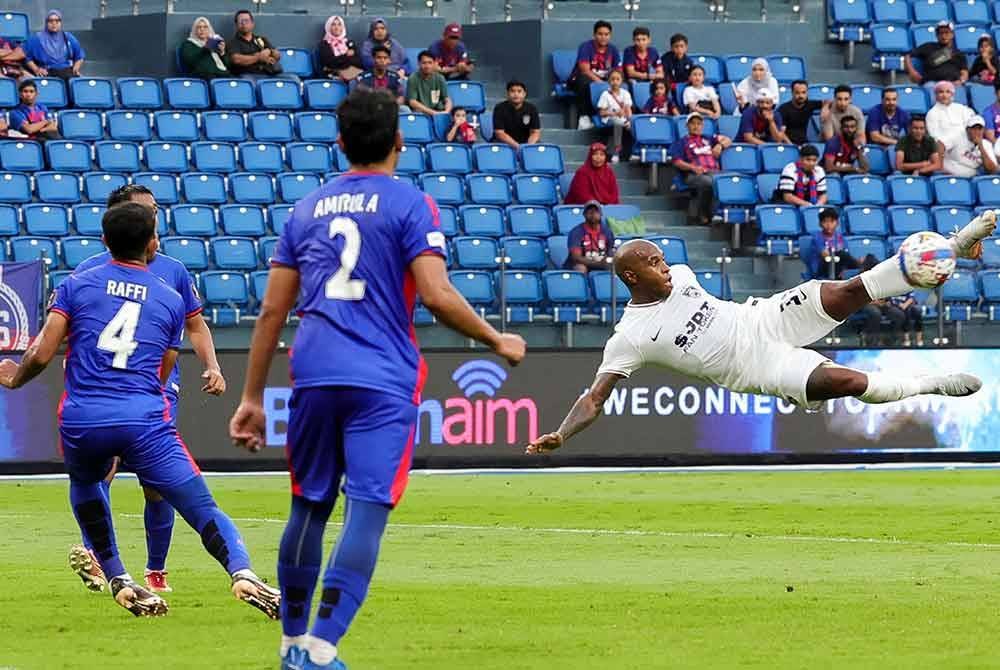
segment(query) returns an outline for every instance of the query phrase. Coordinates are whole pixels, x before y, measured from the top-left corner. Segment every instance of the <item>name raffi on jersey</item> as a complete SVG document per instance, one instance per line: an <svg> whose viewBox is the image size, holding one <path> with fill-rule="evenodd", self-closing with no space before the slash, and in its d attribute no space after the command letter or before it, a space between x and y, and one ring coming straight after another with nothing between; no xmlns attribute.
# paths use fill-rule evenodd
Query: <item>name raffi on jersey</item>
<svg viewBox="0 0 1000 670"><path fill-rule="evenodd" d="M147 296L147 287L142 285L128 282L112 280L107 281L106 295L134 300L145 301Z"/></svg>

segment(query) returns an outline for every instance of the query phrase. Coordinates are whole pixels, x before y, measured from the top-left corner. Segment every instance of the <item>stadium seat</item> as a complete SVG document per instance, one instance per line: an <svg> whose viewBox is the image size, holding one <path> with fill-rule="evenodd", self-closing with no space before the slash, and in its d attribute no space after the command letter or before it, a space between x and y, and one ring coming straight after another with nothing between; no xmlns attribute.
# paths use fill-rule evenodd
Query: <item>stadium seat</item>
<svg viewBox="0 0 1000 670"><path fill-rule="evenodd" d="M986 26L991 24L991 16L989 3L985 0L953 0L951 6L954 20L956 24L974 24Z"/></svg>
<svg viewBox="0 0 1000 670"><path fill-rule="evenodd" d="M206 241L198 238L188 237L163 237L161 241L161 249L163 253L182 262L189 271L200 271L208 269L209 265L208 245Z"/></svg>
<svg viewBox="0 0 1000 670"><path fill-rule="evenodd" d="M979 39L984 36L991 36L987 25L960 24L955 26L955 40L954 44L956 49L968 55L972 55L978 53L977 44Z"/></svg>
<svg viewBox="0 0 1000 670"><path fill-rule="evenodd" d="M19 141L10 141L0 142L0 168L7 171L34 172L45 169L45 162L41 143L29 140Z"/></svg>
<svg viewBox="0 0 1000 670"><path fill-rule="evenodd" d="M290 216L293 209L293 205L283 204L276 204L267 206L267 217L271 231L277 235L281 234L287 221Z"/></svg>
<svg viewBox="0 0 1000 670"><path fill-rule="evenodd" d="M715 55L705 54L690 54L690 58L705 71L705 83L713 86L721 82L726 80L723 60Z"/></svg>
<svg viewBox="0 0 1000 670"><path fill-rule="evenodd" d="M268 205L276 202L276 197L274 181L269 175L261 173L250 173L242 172L233 174L229 178L229 183L234 199L237 203L248 204ZM224 196L221 202L225 202Z"/></svg>
<svg viewBox="0 0 1000 670"><path fill-rule="evenodd" d="M426 169L423 149L417 144L402 145L403 146L398 158L396 169L397 173L416 175L423 173Z"/></svg>
<svg viewBox="0 0 1000 670"><path fill-rule="evenodd" d="M552 92L553 97L560 99L567 99L575 97L573 90L568 87L568 83L573 74L576 64L576 50L555 50L550 53L554 84Z"/></svg>
<svg viewBox="0 0 1000 670"><path fill-rule="evenodd" d="M257 248L255 243L252 239L245 237L217 237L209 241L216 266L222 270L239 270L244 271L255 270L258 264L257 257Z"/></svg>
<svg viewBox="0 0 1000 670"><path fill-rule="evenodd" d="M694 270L697 281L706 292L719 299L728 300L732 298L730 283L728 277L724 275L717 270Z"/></svg>
<svg viewBox="0 0 1000 670"><path fill-rule="evenodd" d="M934 202L934 198L929 181L924 177L905 175L894 175L887 178L886 183L890 193L891 200L895 205L929 206Z"/></svg>
<svg viewBox="0 0 1000 670"><path fill-rule="evenodd" d="M285 170L282 147L275 143L251 142L244 142L238 146L238 153L243 171L253 172L277 173Z"/></svg>
<svg viewBox="0 0 1000 670"><path fill-rule="evenodd" d="M233 145L225 143L203 141L190 144L191 158L195 171L206 172L214 172L227 174L236 171L236 151Z"/></svg>
<svg viewBox="0 0 1000 670"><path fill-rule="evenodd" d="M101 141L94 144L95 157L97 165L100 170L111 172L131 173L141 170L139 145L131 142L107 141Z"/></svg>
<svg viewBox="0 0 1000 670"><path fill-rule="evenodd" d="M727 79L732 82L738 82L751 75L751 68L754 57L747 55L729 55L724 58L725 67Z"/></svg>
<svg viewBox="0 0 1000 670"><path fill-rule="evenodd" d="M218 234L217 226L216 213L213 207L205 205L181 204L183 205L175 205L170 208L174 231L179 235L190 237L210 237Z"/></svg>
<svg viewBox="0 0 1000 670"><path fill-rule="evenodd" d="M334 144L331 147L331 153L333 158L333 162L337 170L341 172L345 172L349 170L351 166L349 160L344 152L342 151L338 145Z"/></svg>
<svg viewBox="0 0 1000 670"><path fill-rule="evenodd" d="M36 193L40 201L49 203L74 204L81 201L81 186L79 176L71 173L57 172L40 172L35 174L35 181Z"/></svg>
<svg viewBox="0 0 1000 670"><path fill-rule="evenodd" d="M466 235L480 237L500 237L506 234L504 212L500 206L477 205L466 205L459 208L459 214L462 221L462 229Z"/></svg>
<svg viewBox="0 0 1000 670"><path fill-rule="evenodd" d="M973 306L978 303L980 294L976 275L972 272L956 271L941 287L941 299L944 305L944 316L946 320L957 321L970 320Z"/></svg>
<svg viewBox="0 0 1000 670"><path fill-rule="evenodd" d="M68 94L65 82L61 79L52 77L34 77L33 80L36 85L37 93L37 97L36 101L43 104L51 110L61 109L69 106Z"/></svg>
<svg viewBox="0 0 1000 670"><path fill-rule="evenodd" d="M463 144L449 143L433 143L427 145L426 150L427 161L432 172L451 173L463 175L472 172L472 157L469 148Z"/></svg>
<svg viewBox="0 0 1000 670"><path fill-rule="evenodd" d="M856 84L851 86L852 94L852 103L860 109L866 111L881 103L883 88L880 86L869 84ZM905 0L894 0L894 2L905 4Z"/></svg>
<svg viewBox="0 0 1000 670"><path fill-rule="evenodd" d="M49 291L55 291L65 280L65 279L72 275L72 271L66 270L50 270L48 273ZM0 245L0 255L6 260L6 249L5 245Z"/></svg>
<svg viewBox="0 0 1000 670"><path fill-rule="evenodd" d="M951 21L952 19L948 2L940 0L910 0L912 4L913 20L917 23L935 23L939 21Z"/></svg>
<svg viewBox="0 0 1000 670"><path fill-rule="evenodd" d="M510 270L501 273L498 283L502 282L498 289L503 292L507 307L507 321L511 323L531 323L541 310L544 297L543 289L540 276L535 272L516 270Z"/></svg>
<svg viewBox="0 0 1000 670"><path fill-rule="evenodd" d="M108 133L113 140L144 142L152 139L152 125L150 117L146 113L129 111L111 111L106 113L106 122Z"/></svg>
<svg viewBox="0 0 1000 670"><path fill-rule="evenodd" d="M582 205L561 205L553 208L552 211L556 221L556 232L561 235L566 235L575 227L583 222L583 209Z"/></svg>
<svg viewBox="0 0 1000 670"><path fill-rule="evenodd" d="M863 147L864 154L869 163L869 173L875 175L888 175L895 170L895 156L894 149L890 151L879 145L870 144Z"/></svg>
<svg viewBox="0 0 1000 670"><path fill-rule="evenodd" d="M247 139L246 120L241 112L211 111L202 114L202 124L205 136L210 141L239 143Z"/></svg>
<svg viewBox="0 0 1000 670"><path fill-rule="evenodd" d="M250 273L250 286L252 294L258 304L262 302L266 289L268 274L267 269Z"/></svg>
<svg viewBox="0 0 1000 670"><path fill-rule="evenodd" d="M553 206L559 203L558 183L555 178L550 175L519 174L512 177L513 183L519 204L542 206Z"/></svg>
<svg viewBox="0 0 1000 670"><path fill-rule="evenodd" d="M264 211L258 206L231 204L221 206L219 210L221 225L225 235L231 236L254 237L264 236L266 231Z"/></svg>
<svg viewBox="0 0 1000 670"><path fill-rule="evenodd" d="M120 101L123 108L138 110L158 110L163 108L163 97L159 81L153 78L143 77L125 77L117 80Z"/></svg>
<svg viewBox="0 0 1000 670"><path fill-rule="evenodd" d="M319 188L322 183L321 178L314 173L296 172L279 173L276 178L278 191L283 201L287 203L294 203L304 198L313 191Z"/></svg>
<svg viewBox="0 0 1000 670"><path fill-rule="evenodd" d="M465 200L463 179L455 175L427 173L420 175L419 180L421 189L433 198L440 205L450 205L455 206L463 204Z"/></svg>
<svg viewBox="0 0 1000 670"><path fill-rule="evenodd" d="M419 113L401 113L399 117L399 129L407 143L425 144L434 141L435 136L432 121L427 115Z"/></svg>
<svg viewBox="0 0 1000 670"><path fill-rule="evenodd" d="M453 239L453 247L457 266L464 269L494 269L499 266L497 260L501 252L496 239L489 237L460 236Z"/></svg>
<svg viewBox="0 0 1000 670"><path fill-rule="evenodd" d="M544 240L538 237L527 237L511 236L500 239L500 243L503 254L507 259L506 263L508 268L540 271L545 269L548 263L548 255Z"/></svg>
<svg viewBox="0 0 1000 670"><path fill-rule="evenodd" d="M0 36L12 42L20 43L26 41L30 35L29 19L27 14L19 12L5 12L0 15Z"/></svg>
<svg viewBox="0 0 1000 670"><path fill-rule="evenodd" d="M71 209L72 215L72 219L76 232L82 236L100 236L103 234L102 223L102 218L106 208L103 204L95 203L90 204L81 204L73 205ZM4 233L2 224L0 227L0 235L7 234L16 234L14 233Z"/></svg>
<svg viewBox="0 0 1000 670"><path fill-rule="evenodd" d="M13 108L19 104L19 99L15 80L8 78L4 78L0 80L0 108Z"/></svg>
<svg viewBox="0 0 1000 670"><path fill-rule="evenodd" d="M646 81L637 81L633 80L630 83L632 89L633 105L636 109L641 110L645 107L648 101L651 96L650 91L650 82ZM678 85L677 93L680 98L680 85Z"/></svg>
<svg viewBox="0 0 1000 670"><path fill-rule="evenodd" d="M853 204L864 204L885 205L889 203L889 195L885 183L880 177L864 175L849 175L842 180L846 191L848 200Z"/></svg>
<svg viewBox="0 0 1000 670"><path fill-rule="evenodd" d="M1000 285L1000 273L996 269L980 271L977 278L979 284L982 290L983 302L983 308L991 321L996 321L1000 316Z"/></svg>
<svg viewBox="0 0 1000 670"><path fill-rule="evenodd" d="M63 256L63 264L70 269L74 269L82 262L93 256L103 253L106 249L100 237L69 236L62 239L60 244Z"/></svg>
<svg viewBox="0 0 1000 670"><path fill-rule="evenodd" d="M326 145L308 142L292 142L285 147L288 163L292 171L301 172L311 172L328 173L332 168L332 160L330 152Z"/></svg>
<svg viewBox="0 0 1000 670"><path fill-rule="evenodd" d="M843 182L839 176L833 175L827 175L827 187L828 203L831 205L842 205L847 201Z"/></svg>
<svg viewBox="0 0 1000 670"><path fill-rule="evenodd" d="M856 42L863 41L868 27L872 19L868 3L864 0L831 0L829 7L831 21L830 25L831 37L841 42Z"/></svg>
<svg viewBox="0 0 1000 670"><path fill-rule="evenodd" d="M496 298L493 281L490 272L480 271L459 270L449 272L449 279L457 291L483 316L494 305Z"/></svg>
<svg viewBox="0 0 1000 670"><path fill-rule="evenodd" d="M0 202L13 203L19 203L30 202L32 199L31 181L28 175L17 173L4 173L0 175Z"/></svg>
<svg viewBox="0 0 1000 670"><path fill-rule="evenodd" d="M871 255L878 261L884 260L888 255L888 251L884 239L878 237L856 236L845 236L845 240L848 252L856 259L860 262L864 260L866 256Z"/></svg>
<svg viewBox="0 0 1000 670"><path fill-rule="evenodd" d="M124 186L128 183L128 177L119 173L95 172L88 172L83 175L83 189L86 199L92 203L104 204L112 192ZM161 204L169 201L157 199Z"/></svg>
<svg viewBox="0 0 1000 670"><path fill-rule="evenodd" d="M260 251L260 257L262 262L266 267L270 265L270 261L278 242L279 238L276 236L262 237L258 242L258 246Z"/></svg>
<svg viewBox="0 0 1000 670"><path fill-rule="evenodd" d="M724 222L739 223L745 222L749 217L749 210L758 201L756 181L748 176L734 173L723 173L712 176L716 196L721 207L722 215Z"/></svg>
<svg viewBox="0 0 1000 670"><path fill-rule="evenodd" d="M892 234L897 235L907 236L916 232L931 230L930 212L927 208L898 205L894 205L888 208L888 212Z"/></svg>
<svg viewBox="0 0 1000 670"><path fill-rule="evenodd" d="M223 204L227 202L226 185L226 179L222 175L192 172L181 175L181 181L182 191L187 202L195 204L208 204L212 205ZM236 178L242 172L231 177Z"/></svg>
<svg viewBox="0 0 1000 670"><path fill-rule="evenodd" d="M613 284L611 272L605 271L590 271L588 275L593 295L599 307L601 321L605 323L611 320L617 321L624 310L624 306L630 298L630 292L628 288L620 278L614 277ZM612 296L617 304L617 313L612 316L609 308L612 302Z"/></svg>
<svg viewBox="0 0 1000 670"><path fill-rule="evenodd" d="M512 234L518 236L531 236L545 238L552 234L552 222L549 210L544 207L540 207L520 205L513 205L508 207L506 212Z"/></svg>
<svg viewBox="0 0 1000 670"><path fill-rule="evenodd" d="M209 88L207 82L201 79L189 78L169 78L163 80L167 105L172 109L203 110L210 108Z"/></svg>
<svg viewBox="0 0 1000 670"><path fill-rule="evenodd" d="M472 114L478 114L486 110L486 99L485 90L482 84L476 81L450 81L447 83L448 95L452 102L453 107L462 107Z"/></svg>
<svg viewBox="0 0 1000 670"><path fill-rule="evenodd" d="M10 204L0 204L0 236L7 237L20 234L20 210L17 206ZM0 240L0 247L5 247L5 243Z"/></svg>
<svg viewBox="0 0 1000 670"><path fill-rule="evenodd" d="M99 112L79 110L63 110L58 113L58 121L60 132L63 138L70 140L95 141L103 139L104 135L104 129L102 116Z"/></svg>
<svg viewBox="0 0 1000 670"><path fill-rule="evenodd" d="M299 110L303 108L303 101L299 86L296 82L290 80L276 79L262 79L257 82L258 94L261 108L275 110Z"/></svg>
<svg viewBox="0 0 1000 670"><path fill-rule="evenodd" d="M568 239L566 235L552 235L547 240L549 257L554 267L559 268L563 268L569 255L568 244Z"/></svg>
<svg viewBox="0 0 1000 670"><path fill-rule="evenodd" d="M756 217L761 229L762 239L769 255L792 255L794 251L794 242L802 233L802 226L798 208L792 206L778 205L761 205L756 208Z"/></svg>
<svg viewBox="0 0 1000 670"><path fill-rule="evenodd" d="M255 140L284 143L292 141L293 137L291 118L288 114L280 112L252 112L249 116L250 129Z"/></svg>
<svg viewBox="0 0 1000 670"><path fill-rule="evenodd" d="M562 153L559 145L548 144L521 145L521 158L524 171L528 173L537 174L562 175L565 170Z"/></svg>
<svg viewBox="0 0 1000 670"><path fill-rule="evenodd" d="M57 171L86 172L92 168L91 152L90 145L84 142L76 141L60 141L46 141L45 150L50 168Z"/></svg>
<svg viewBox="0 0 1000 670"><path fill-rule="evenodd" d="M976 196L973 186L973 182L964 178L945 175L938 175L930 178L930 182L934 195L934 199L938 205L947 205L965 207L970 207L976 202Z"/></svg>
<svg viewBox="0 0 1000 670"><path fill-rule="evenodd" d="M635 142L633 153L639 155L641 163L669 163L669 148L677 138L674 125L668 118L654 115L635 115L632 119L632 130Z"/></svg>
<svg viewBox="0 0 1000 670"><path fill-rule="evenodd" d="M930 99L927 90L919 86L895 86L890 88L898 93L898 107L910 113L926 114L930 106Z"/></svg>
<svg viewBox="0 0 1000 670"><path fill-rule="evenodd" d="M148 170L155 172L162 172L181 173L189 170L188 151L187 147L182 143L160 142L148 142L143 145L143 152Z"/></svg>
<svg viewBox="0 0 1000 670"><path fill-rule="evenodd" d="M991 237L983 241L983 250L981 260L984 266L988 268L1000 268L1000 237Z"/></svg>
<svg viewBox="0 0 1000 670"><path fill-rule="evenodd" d="M767 61L772 74L780 83L789 84L794 81L802 79L806 79L806 67L804 59L800 56L792 55L772 55L767 57Z"/></svg>
<svg viewBox="0 0 1000 670"><path fill-rule="evenodd" d="M348 91L347 85L341 82L335 82L328 79L320 80L306 80L303 85L305 97L308 108L318 110L335 111L342 101L347 97Z"/></svg>
<svg viewBox="0 0 1000 670"><path fill-rule="evenodd" d="M294 120L297 133L300 140L310 142L324 142L331 143L336 141L339 132L337 117L331 112L302 112L294 115Z"/></svg>
<svg viewBox="0 0 1000 670"><path fill-rule="evenodd" d="M966 85L969 96L970 104L975 110L980 115L984 114L986 108L996 101L995 89L990 85L970 83Z"/></svg>
<svg viewBox="0 0 1000 670"><path fill-rule="evenodd" d="M216 108L226 110L253 110L256 106L256 96L253 82L248 80L232 78L221 78L211 80L210 85Z"/></svg>
<svg viewBox="0 0 1000 670"><path fill-rule="evenodd" d="M721 155L721 170L729 172L739 172L749 174L755 174L760 172L761 160L756 146L747 144L734 143L725 149Z"/></svg>
<svg viewBox="0 0 1000 670"><path fill-rule="evenodd" d="M870 236L888 236L888 225L886 219L885 211L881 208L862 205L852 205L844 208L843 214L846 224L846 231L851 235Z"/></svg>
<svg viewBox="0 0 1000 670"><path fill-rule="evenodd" d="M977 202L982 205L996 206L1000 206L1000 177L994 176L985 175L973 178L972 182L975 189Z"/></svg>
<svg viewBox="0 0 1000 670"><path fill-rule="evenodd" d="M311 53L306 49L287 47L279 48L281 56L281 63L283 71L287 74L294 75L304 79L313 76L313 65Z"/></svg>
<svg viewBox="0 0 1000 670"><path fill-rule="evenodd" d="M61 237L69 234L69 216L67 210L59 205L43 203L25 204L21 210L27 235Z"/></svg>
<svg viewBox="0 0 1000 670"><path fill-rule="evenodd" d="M798 149L794 145L778 144L766 144L759 147L758 148L762 168L764 172L773 173L779 173L790 163L798 160L799 154Z"/></svg>
<svg viewBox="0 0 1000 670"><path fill-rule="evenodd" d="M942 206L936 206L931 208L931 214L934 230L939 233L946 236L952 232L957 230L966 225L972 219L972 213L969 208Z"/></svg>
<svg viewBox="0 0 1000 670"><path fill-rule="evenodd" d="M15 262L26 262L38 260L42 260L46 267L53 268L59 266L59 256L56 241L50 238L42 237L21 236L11 238L10 243L12 258Z"/></svg>
<svg viewBox="0 0 1000 670"><path fill-rule="evenodd" d="M132 179L133 183L147 187L152 191L157 202L161 205L177 204L180 200L180 188L178 184L177 176L166 173L149 173L134 174ZM181 177L186 179L190 175L197 177L196 173L189 173ZM212 179L222 179L216 175L212 175ZM206 180L210 176L206 175Z"/></svg>
<svg viewBox="0 0 1000 670"><path fill-rule="evenodd" d="M438 206L439 218L441 232L445 234L449 238L454 236L460 234L458 222L458 215L457 211L454 207L444 206Z"/></svg>
<svg viewBox="0 0 1000 670"><path fill-rule="evenodd" d="M210 308L227 307L237 309L249 306L250 295L246 276L239 272L209 271L201 274L202 291L206 305Z"/></svg>
<svg viewBox="0 0 1000 670"><path fill-rule="evenodd" d="M82 109L110 110L115 108L116 104L114 83L110 79L82 77L76 77L69 80L70 92L74 107Z"/></svg>
<svg viewBox="0 0 1000 670"><path fill-rule="evenodd" d="M590 298L587 279L585 274L581 272L565 270L544 271L541 275L546 295L553 307L553 317L555 322L580 322Z"/></svg>
<svg viewBox="0 0 1000 670"><path fill-rule="evenodd" d="M198 121L197 117L193 112L173 111L158 111L153 114L157 137L161 140L175 142L187 142L199 140Z"/></svg>

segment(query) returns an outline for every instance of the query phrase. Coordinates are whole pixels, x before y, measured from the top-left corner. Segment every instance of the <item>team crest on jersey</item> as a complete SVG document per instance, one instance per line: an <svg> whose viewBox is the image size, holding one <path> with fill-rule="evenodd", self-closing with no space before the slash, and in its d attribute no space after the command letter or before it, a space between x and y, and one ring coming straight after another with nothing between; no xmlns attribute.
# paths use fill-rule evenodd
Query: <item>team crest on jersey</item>
<svg viewBox="0 0 1000 670"><path fill-rule="evenodd" d="M531 116L528 114L524 114L522 117L522 121L525 126L530 125L531 120Z"/></svg>
<svg viewBox="0 0 1000 670"><path fill-rule="evenodd" d="M682 290L682 294L684 297L695 298L701 297L702 291L698 287L694 286L687 286Z"/></svg>

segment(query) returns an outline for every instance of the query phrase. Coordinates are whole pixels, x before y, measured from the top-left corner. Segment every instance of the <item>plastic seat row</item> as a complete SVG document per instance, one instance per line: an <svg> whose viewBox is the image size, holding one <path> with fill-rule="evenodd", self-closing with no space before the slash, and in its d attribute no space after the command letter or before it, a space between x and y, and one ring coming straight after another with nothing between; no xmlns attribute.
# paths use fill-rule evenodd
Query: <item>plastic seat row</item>
<svg viewBox="0 0 1000 670"><path fill-rule="evenodd" d="M561 149L558 145L548 144L523 145L520 151L516 151L508 145L499 143L468 145L449 143L432 143L425 147L415 144L404 145L397 166L397 172L415 174L420 174L427 171L462 174L475 172L511 175L520 172L539 174L562 175L565 168Z"/></svg>
<svg viewBox="0 0 1000 670"><path fill-rule="evenodd" d="M903 56L925 43L936 41L935 23L908 24L902 23L877 23L870 26L870 31L872 46L872 66L883 71L903 70ZM996 40L1000 35L1000 26L992 26L969 24L955 26L955 47L971 58L978 52L977 43L982 36L990 36ZM915 61L914 65L919 71L920 65Z"/></svg>
<svg viewBox="0 0 1000 670"><path fill-rule="evenodd" d="M553 206L559 203L559 182L554 176L542 174L518 174L509 178L503 175L489 174L470 174L463 178L456 174L438 173L421 174L419 180L420 188L442 205L458 206L467 201L484 205L506 206L514 203L515 197L519 204L545 206Z"/></svg>
<svg viewBox="0 0 1000 670"><path fill-rule="evenodd" d="M911 23L935 23L944 20L962 24L987 25L1000 22L1000 4L986 0L832 0L830 4L831 38L849 41L844 38L854 36L859 28L865 28L874 23L888 22Z"/></svg>
<svg viewBox="0 0 1000 670"><path fill-rule="evenodd" d="M547 268L550 258L553 266L561 268L566 259L565 238L561 236L553 236L560 239L525 236L510 236L497 239L491 237L467 235L453 238L452 243L453 258L457 267L472 269L495 269L505 265L512 268L541 270ZM682 238L667 236L646 236L645 238L660 246L663 251L665 260L669 264L688 264L688 259L685 242Z"/></svg>

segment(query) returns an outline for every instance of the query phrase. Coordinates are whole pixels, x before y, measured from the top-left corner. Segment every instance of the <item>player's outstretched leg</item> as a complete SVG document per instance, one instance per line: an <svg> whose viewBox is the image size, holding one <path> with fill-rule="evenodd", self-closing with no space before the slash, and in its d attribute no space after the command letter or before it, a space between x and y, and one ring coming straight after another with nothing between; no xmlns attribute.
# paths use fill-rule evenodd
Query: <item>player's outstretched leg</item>
<svg viewBox="0 0 1000 670"><path fill-rule="evenodd" d="M71 546L68 558L70 568L80 578L87 589L93 592L103 592L107 585L107 579L95 554L92 547L85 536L81 535L81 543ZM110 484L115 474L117 466L117 461L109 473L99 484L106 500L110 506Z"/></svg>
<svg viewBox="0 0 1000 670"><path fill-rule="evenodd" d="M918 395L931 394L957 397L968 396L978 391L982 386L981 380L974 375L963 373L912 376L901 374L897 375L880 372L866 372L831 364L824 364L816 368L808 379L806 390L807 399L811 402L844 397L856 397L867 404L878 404L896 401Z"/></svg>
<svg viewBox="0 0 1000 670"><path fill-rule="evenodd" d="M174 523L174 509L154 489L144 486L143 491L145 500L144 517L147 551L147 561L145 573L145 582L148 588L155 592L172 592L166 578L167 573L165 566L171 540Z"/></svg>

